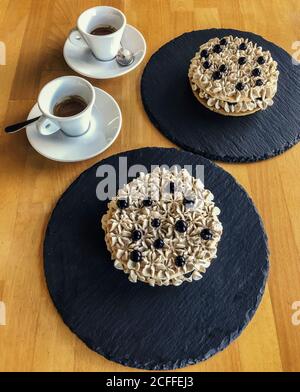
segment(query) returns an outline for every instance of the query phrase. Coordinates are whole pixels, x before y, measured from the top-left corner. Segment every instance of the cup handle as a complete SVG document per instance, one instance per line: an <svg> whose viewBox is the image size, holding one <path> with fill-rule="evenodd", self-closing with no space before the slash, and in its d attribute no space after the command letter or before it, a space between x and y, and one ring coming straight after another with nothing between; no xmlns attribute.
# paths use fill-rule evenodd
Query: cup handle
<svg viewBox="0 0 300 392"><path fill-rule="evenodd" d="M79 33L78 29L74 28L75 29L72 29L70 33L68 38L73 45L80 47L87 47L87 44L80 32Z"/></svg>
<svg viewBox="0 0 300 392"><path fill-rule="evenodd" d="M46 136L50 135L60 130L60 126L55 123L48 118L44 116L41 116L37 122L37 128L40 134Z"/></svg>

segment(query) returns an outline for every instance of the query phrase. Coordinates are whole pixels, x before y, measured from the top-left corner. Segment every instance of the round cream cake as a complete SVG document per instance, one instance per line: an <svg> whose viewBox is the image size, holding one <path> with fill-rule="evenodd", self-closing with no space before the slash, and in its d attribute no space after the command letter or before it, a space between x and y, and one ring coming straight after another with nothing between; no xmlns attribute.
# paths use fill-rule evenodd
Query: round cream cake
<svg viewBox="0 0 300 392"><path fill-rule="evenodd" d="M277 69L277 62L274 61L269 51L265 51L255 43L247 39L238 37L227 36L220 39L214 38L201 45L191 62L188 74L192 90L194 94L201 104L211 110L224 115L239 116L251 114L259 110L264 110L273 104L273 99L277 91L277 84L279 73Z"/></svg>
<svg viewBox="0 0 300 392"><path fill-rule="evenodd" d="M139 280L152 286L181 285L184 281L189 282L200 279L210 265L213 259L217 257L217 247L222 234L222 225L218 217L220 210L215 204L213 194L205 188L200 180L192 177L186 169L179 170L176 168L169 170L157 167L149 174L140 173L138 177L119 190L117 195L108 203L108 211L102 218L102 226L105 233L105 240L112 259L116 268L125 272L131 282L135 283Z"/></svg>

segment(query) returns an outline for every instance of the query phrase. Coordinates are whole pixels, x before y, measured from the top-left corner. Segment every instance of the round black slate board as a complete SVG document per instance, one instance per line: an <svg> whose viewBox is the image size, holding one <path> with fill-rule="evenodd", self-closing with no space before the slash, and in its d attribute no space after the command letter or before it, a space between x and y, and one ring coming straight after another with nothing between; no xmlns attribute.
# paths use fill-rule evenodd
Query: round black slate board
<svg viewBox="0 0 300 392"><path fill-rule="evenodd" d="M210 159L229 162L252 162L273 157L285 151L299 141L300 135L300 66L293 65L291 56L281 48L257 35L252 33L229 29L207 29L183 34L161 47L150 59L144 71L141 84L141 93L145 109L151 121L166 137L179 146L185 149L202 155ZM214 37L222 37L230 34L237 36L246 37L262 46L266 50L270 50L274 59L278 62L279 76L278 91L274 99L274 105L265 111L261 111L249 116L237 117L222 116L207 109L200 104L192 93L187 74L190 62L200 45Z"/></svg>
<svg viewBox="0 0 300 392"><path fill-rule="evenodd" d="M144 148L109 157L81 174L60 198L52 214L46 233L44 245L44 264L47 283L52 298L64 321L76 335L93 350L111 360L129 366L146 369L172 369L189 365L206 359L223 349L238 336L252 317L262 297L268 272L268 253L266 236L260 218L246 192L237 184L232 176L206 159L198 155L173 149L153 148ZM100 221L107 208L107 203L96 199L96 187L100 180L96 175L97 167L106 164L114 165L118 174L119 156L128 157L128 165L143 164L149 169L152 164L182 165L204 165L205 186L214 193L216 203L221 209L220 218L225 229L219 246L217 258L199 282L185 283L179 287L151 287L142 283L131 284L124 273L115 269L105 245L103 232L100 226Z"/></svg>

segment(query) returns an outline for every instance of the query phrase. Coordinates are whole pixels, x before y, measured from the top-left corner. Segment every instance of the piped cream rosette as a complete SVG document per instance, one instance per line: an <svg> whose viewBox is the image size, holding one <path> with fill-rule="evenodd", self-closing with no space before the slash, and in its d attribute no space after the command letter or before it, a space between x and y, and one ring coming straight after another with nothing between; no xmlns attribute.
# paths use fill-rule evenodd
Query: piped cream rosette
<svg viewBox="0 0 300 392"><path fill-rule="evenodd" d="M217 246L222 234L222 225L218 218L220 210L213 201L214 197L212 193L204 187L201 181L191 176L187 170L171 170L156 168L149 174L140 173L139 177L129 183L119 190L117 195L108 205L108 210L102 219L102 226L105 233L105 240L115 267L127 274L130 281L134 283L138 280L153 286L181 285L184 281L189 282L200 279L210 265L213 259L217 257Z"/></svg>
<svg viewBox="0 0 300 392"><path fill-rule="evenodd" d="M273 99L277 91L277 84L279 73L277 69L277 62L274 61L269 51L264 51L261 47L247 39L232 36L228 36L221 39L214 38L201 45L191 62L188 74L192 90L197 99L205 106L209 109L224 115L238 116L251 114L259 110L264 110L273 104Z"/></svg>

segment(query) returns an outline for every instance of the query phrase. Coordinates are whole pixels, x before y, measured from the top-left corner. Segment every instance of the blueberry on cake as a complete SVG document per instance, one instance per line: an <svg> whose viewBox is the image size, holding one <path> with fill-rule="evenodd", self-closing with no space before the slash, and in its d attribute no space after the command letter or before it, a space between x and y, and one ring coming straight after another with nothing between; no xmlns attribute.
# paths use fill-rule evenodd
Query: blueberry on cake
<svg viewBox="0 0 300 392"><path fill-rule="evenodd" d="M132 283L139 281L152 285L165 286L171 285L178 286L185 282L190 282L200 279L217 255L217 247L222 234L222 225L218 217L220 210L213 201L214 197L209 190L204 188L203 183L189 174L185 169L179 170L175 168L171 170L157 167L149 174L142 173L135 179L119 190L117 195L108 203L108 211L102 218L102 226L105 233L105 240L112 259L116 268L125 272Z"/></svg>
<svg viewBox="0 0 300 392"><path fill-rule="evenodd" d="M269 51L265 51L255 43L246 38L228 36L220 39L214 38L201 45L191 62L188 74L192 90L194 94L201 104L211 110L224 115L239 116L251 114L260 110L264 110L273 104L273 99L276 93L279 73L277 69L277 62L274 61Z"/></svg>

